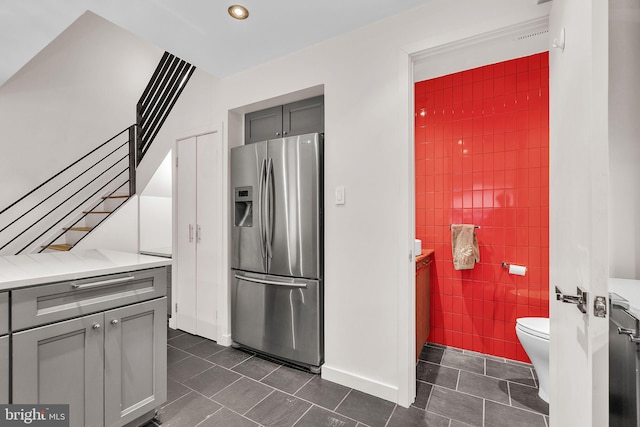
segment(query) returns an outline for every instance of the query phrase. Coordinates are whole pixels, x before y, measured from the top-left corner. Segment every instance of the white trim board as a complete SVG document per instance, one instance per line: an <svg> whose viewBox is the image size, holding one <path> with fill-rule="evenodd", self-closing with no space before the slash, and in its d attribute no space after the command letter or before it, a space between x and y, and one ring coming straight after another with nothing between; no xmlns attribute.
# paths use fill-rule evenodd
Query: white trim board
<svg viewBox="0 0 640 427"><path fill-rule="evenodd" d="M413 81L417 82L449 74L463 70L467 70L490 64L547 51L549 46L548 35L548 16L546 16L478 35L432 47L412 55L414 66Z"/></svg>
<svg viewBox="0 0 640 427"><path fill-rule="evenodd" d="M328 366L325 362L321 369L321 377L326 380L334 382L351 388L363 392L388 400L392 402L396 402L398 398L398 388L392 385L386 384L364 377Z"/></svg>

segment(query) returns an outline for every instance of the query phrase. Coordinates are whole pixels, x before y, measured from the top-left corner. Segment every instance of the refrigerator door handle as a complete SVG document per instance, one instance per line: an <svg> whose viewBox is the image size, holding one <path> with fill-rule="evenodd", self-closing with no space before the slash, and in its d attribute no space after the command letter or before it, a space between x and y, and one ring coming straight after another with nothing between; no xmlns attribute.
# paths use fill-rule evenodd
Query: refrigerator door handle
<svg viewBox="0 0 640 427"><path fill-rule="evenodd" d="M270 157L267 162L266 171L266 185L265 189L266 193L265 202L265 216L266 218L265 223L266 231L265 229L267 257L269 258L273 258L273 249L272 245L273 237L273 219L274 221L273 209L274 205L273 200L274 185L273 187L273 161Z"/></svg>
<svg viewBox="0 0 640 427"><path fill-rule="evenodd" d="M271 285L288 287L299 288L307 288L307 284L305 283L287 282L283 282L270 280L266 280L235 274L235 278L241 280L259 284Z"/></svg>
<svg viewBox="0 0 640 427"><path fill-rule="evenodd" d="M262 163L259 177L258 196L258 225L260 236L260 246L262 258L265 258L265 247L266 241L265 237L264 220L263 216L264 212L264 188L266 176L266 159L262 159Z"/></svg>

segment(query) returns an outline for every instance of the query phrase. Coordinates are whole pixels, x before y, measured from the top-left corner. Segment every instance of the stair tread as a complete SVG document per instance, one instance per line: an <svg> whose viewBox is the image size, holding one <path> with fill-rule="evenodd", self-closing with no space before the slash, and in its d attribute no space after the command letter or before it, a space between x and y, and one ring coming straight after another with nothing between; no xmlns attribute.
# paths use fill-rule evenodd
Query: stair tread
<svg viewBox="0 0 640 427"><path fill-rule="evenodd" d="M113 195L109 196L103 196L102 199L113 199L124 198L128 198L131 196L127 195Z"/></svg>
<svg viewBox="0 0 640 427"><path fill-rule="evenodd" d="M90 227L69 227L71 228L65 227L64 230L69 231L81 231L88 232L92 230L94 228Z"/></svg>
<svg viewBox="0 0 640 427"><path fill-rule="evenodd" d="M84 214L108 214L113 213L110 211L83 211Z"/></svg>
<svg viewBox="0 0 640 427"><path fill-rule="evenodd" d="M43 248L48 249L59 251L68 251L74 246L70 244L53 244L55 245L42 246Z"/></svg>

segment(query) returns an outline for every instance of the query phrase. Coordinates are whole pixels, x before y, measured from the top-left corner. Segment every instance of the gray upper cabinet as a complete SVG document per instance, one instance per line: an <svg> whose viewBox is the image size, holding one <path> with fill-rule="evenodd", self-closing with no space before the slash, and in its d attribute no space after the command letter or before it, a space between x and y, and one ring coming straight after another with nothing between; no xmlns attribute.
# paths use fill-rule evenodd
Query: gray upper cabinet
<svg viewBox="0 0 640 427"><path fill-rule="evenodd" d="M166 300L162 298L105 312L105 426L121 426L158 407L166 400Z"/></svg>
<svg viewBox="0 0 640 427"><path fill-rule="evenodd" d="M313 133L320 133L324 132L324 96L321 96L283 105L283 136L292 136Z"/></svg>
<svg viewBox="0 0 640 427"><path fill-rule="evenodd" d="M70 404L70 427L102 426L104 421L103 414L103 314L99 313L13 334L12 362L13 404Z"/></svg>
<svg viewBox="0 0 640 427"><path fill-rule="evenodd" d="M267 140L316 132L320 133L324 132L324 96L320 96L245 114L245 144L258 142Z"/></svg>
<svg viewBox="0 0 640 427"><path fill-rule="evenodd" d="M267 109L245 114L245 143L253 143L281 137L282 133L282 106L278 106Z"/></svg>

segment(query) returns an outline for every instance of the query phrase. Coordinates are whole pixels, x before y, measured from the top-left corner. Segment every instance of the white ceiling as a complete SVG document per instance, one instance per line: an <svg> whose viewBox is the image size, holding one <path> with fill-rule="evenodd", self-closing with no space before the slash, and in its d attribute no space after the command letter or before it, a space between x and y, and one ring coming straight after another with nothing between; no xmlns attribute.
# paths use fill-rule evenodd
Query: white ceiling
<svg viewBox="0 0 640 427"><path fill-rule="evenodd" d="M307 0L33 0L0 0L0 85L7 80L84 12L90 10L122 27L141 38L190 62L217 77L223 77L398 13L427 3L431 0L323 0L311 2ZM227 8L235 2L242 4L250 10L250 17L244 21L232 20L227 13Z"/></svg>

